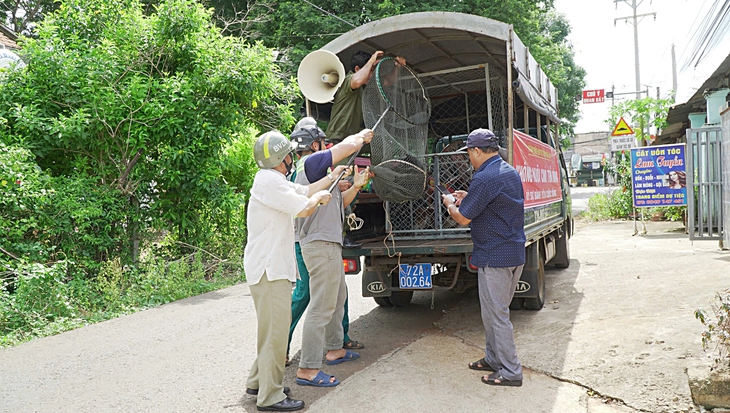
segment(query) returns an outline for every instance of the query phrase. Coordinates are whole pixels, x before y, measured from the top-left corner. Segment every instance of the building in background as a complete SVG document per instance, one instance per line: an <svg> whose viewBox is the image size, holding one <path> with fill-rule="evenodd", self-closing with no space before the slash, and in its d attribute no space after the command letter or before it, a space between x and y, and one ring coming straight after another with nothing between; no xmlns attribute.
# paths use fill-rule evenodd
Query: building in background
<svg viewBox="0 0 730 413"><path fill-rule="evenodd" d="M566 160L568 165L571 185L576 186L602 186L613 183L611 177L607 177L604 170L603 163L606 159L610 159L611 150L610 145L610 131L598 132L582 133L574 135L571 139L571 147L565 151Z"/></svg>

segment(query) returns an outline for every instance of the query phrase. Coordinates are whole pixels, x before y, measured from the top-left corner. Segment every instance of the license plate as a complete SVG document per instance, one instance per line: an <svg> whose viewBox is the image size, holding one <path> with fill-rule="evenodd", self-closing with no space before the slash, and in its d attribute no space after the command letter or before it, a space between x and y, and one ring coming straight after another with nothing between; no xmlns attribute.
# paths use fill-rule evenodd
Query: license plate
<svg viewBox="0 0 730 413"><path fill-rule="evenodd" d="M432 289L432 265L429 263L420 263L414 265L404 264L400 264L399 273L399 283L400 289Z"/></svg>

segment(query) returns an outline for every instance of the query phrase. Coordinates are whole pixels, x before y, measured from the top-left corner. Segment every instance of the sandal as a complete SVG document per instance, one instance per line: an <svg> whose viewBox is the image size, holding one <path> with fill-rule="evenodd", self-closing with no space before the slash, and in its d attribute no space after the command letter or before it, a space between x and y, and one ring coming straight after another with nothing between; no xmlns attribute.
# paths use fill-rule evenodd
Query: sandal
<svg viewBox="0 0 730 413"><path fill-rule="evenodd" d="M522 386L522 380L510 380L505 378L499 373L495 372L487 376L483 376L480 380L486 384L498 386L513 386L518 387Z"/></svg>
<svg viewBox="0 0 730 413"><path fill-rule="evenodd" d="M296 384L304 386L325 387L333 387L338 385L341 382L332 376L325 373L320 370L314 378L310 380L299 378L296 379ZM330 379L334 379L333 381Z"/></svg>
<svg viewBox="0 0 730 413"><path fill-rule="evenodd" d="M486 358L483 358L479 360L468 364L469 369L494 372L497 369L492 368L490 364L484 359Z"/></svg>
<svg viewBox="0 0 730 413"><path fill-rule="evenodd" d="M325 360L325 364L328 365L334 365L339 364L345 362L356 360L356 359L360 358L360 354L349 350L344 350L346 351L345 355L341 358L333 360Z"/></svg>
<svg viewBox="0 0 730 413"><path fill-rule="evenodd" d="M349 340L343 343L343 348L348 349L363 349L365 346L357 341L353 340Z"/></svg>

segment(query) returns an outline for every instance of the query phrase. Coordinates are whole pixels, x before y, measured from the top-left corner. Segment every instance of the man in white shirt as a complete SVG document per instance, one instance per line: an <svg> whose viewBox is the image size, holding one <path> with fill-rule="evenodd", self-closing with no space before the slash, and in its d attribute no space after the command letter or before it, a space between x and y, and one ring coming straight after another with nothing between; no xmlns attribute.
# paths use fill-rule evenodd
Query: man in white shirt
<svg viewBox="0 0 730 413"><path fill-rule="evenodd" d="M307 186L300 185L289 181L286 177L292 169L292 143L279 132L273 131L261 135L254 146L254 159L261 170L257 172L251 191L247 214L248 237L244 255L244 269L256 310L258 322L257 357L252 366L247 383L247 394L257 394L257 410L262 411L294 411L304 408L304 401L288 398L288 389L282 386L285 367L286 348L291 317L291 283L296 280L296 260L294 252L294 216L305 217L311 215L319 205L327 204L332 196L326 189L331 181L326 177ZM346 167L342 166L336 170L337 175Z"/></svg>

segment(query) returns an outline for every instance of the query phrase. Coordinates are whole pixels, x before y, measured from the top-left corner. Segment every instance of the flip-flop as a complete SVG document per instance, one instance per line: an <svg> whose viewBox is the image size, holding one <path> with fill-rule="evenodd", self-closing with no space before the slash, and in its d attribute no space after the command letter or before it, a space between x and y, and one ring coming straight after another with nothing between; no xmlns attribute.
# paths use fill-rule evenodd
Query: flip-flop
<svg viewBox="0 0 730 413"><path fill-rule="evenodd" d="M344 343L343 344L343 348L348 349L363 349L365 346L357 341L353 340L350 340Z"/></svg>
<svg viewBox="0 0 730 413"><path fill-rule="evenodd" d="M333 360L325 360L325 364L330 365L334 365L349 361L357 360L360 356L360 354L356 352L348 350L344 350L346 351L346 355L341 358Z"/></svg>
<svg viewBox="0 0 730 413"><path fill-rule="evenodd" d="M304 386L325 387L333 387L339 385L340 381L336 379L332 382L329 380L334 377L325 373L320 370L314 378L310 380L299 378L296 379L296 384Z"/></svg>
<svg viewBox="0 0 730 413"><path fill-rule="evenodd" d="M497 371L484 359L486 358L483 358L479 360L468 364L469 369L494 372L495 371Z"/></svg>
<svg viewBox="0 0 730 413"><path fill-rule="evenodd" d="M495 373L490 374L486 379L482 376L481 381L489 385L502 386L513 386L517 387L522 386L522 380L510 380L505 378L497 372L493 372Z"/></svg>

